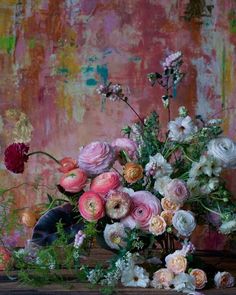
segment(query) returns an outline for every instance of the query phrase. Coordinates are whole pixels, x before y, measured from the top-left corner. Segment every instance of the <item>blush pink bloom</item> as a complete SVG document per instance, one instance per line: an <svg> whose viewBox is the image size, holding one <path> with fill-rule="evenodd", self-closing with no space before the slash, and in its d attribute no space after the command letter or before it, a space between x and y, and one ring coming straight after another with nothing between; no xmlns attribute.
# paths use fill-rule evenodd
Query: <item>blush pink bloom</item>
<svg viewBox="0 0 236 295"><path fill-rule="evenodd" d="M161 289L162 288L166 289L170 289L171 282L174 278L174 274L166 268L161 268L153 274L153 279L151 283L151 285L152 287Z"/></svg>
<svg viewBox="0 0 236 295"><path fill-rule="evenodd" d="M187 259L177 251L172 254L169 254L165 259L167 269L177 275L178 274L179 274L186 271L187 265Z"/></svg>
<svg viewBox="0 0 236 295"><path fill-rule="evenodd" d="M150 221L153 215L157 215L160 214L161 210L161 205L159 199L153 195L149 192L145 191L139 191L135 192L131 195L132 203L129 215L125 218L120 221L125 225L123 226L131 228L137 227L142 229L148 231Z"/></svg>
<svg viewBox="0 0 236 295"><path fill-rule="evenodd" d="M80 151L78 159L78 166L82 169L90 176L95 176L109 170L115 161L115 154L114 150L111 146L111 145L105 142L100 142L96 141L98 142L93 142L86 146Z"/></svg>
<svg viewBox="0 0 236 295"><path fill-rule="evenodd" d="M87 174L82 170L78 168L73 170L72 170L65 174L61 177L60 184L65 190L65 191L74 193L78 192L82 190L86 184L87 180Z"/></svg>
<svg viewBox="0 0 236 295"><path fill-rule="evenodd" d="M199 269L195 268L197 269L192 269L190 273L190 275L194 277L195 279L195 283L196 289L203 289L205 286L207 282L207 278L206 273L201 269Z"/></svg>
<svg viewBox="0 0 236 295"><path fill-rule="evenodd" d="M131 199L128 193L117 191L111 191L108 196L106 202L106 212L109 217L113 219L119 219L123 218L127 216L130 210L131 204Z"/></svg>
<svg viewBox="0 0 236 295"><path fill-rule="evenodd" d="M104 196L111 190L117 189L120 185L120 181L119 174L115 172L111 171L113 172L105 172L99 175L92 180L90 188L93 191L100 194L100 195Z"/></svg>
<svg viewBox="0 0 236 295"><path fill-rule="evenodd" d="M102 218L105 214L104 202L100 195L94 192L90 191L86 192L79 198L78 204L78 208L80 213L83 218L89 221L96 221Z"/></svg>
<svg viewBox="0 0 236 295"><path fill-rule="evenodd" d="M124 150L127 154L131 160L137 159L136 158L137 150L137 144L132 140L128 138L118 138L111 142L112 147L114 147L117 156L119 155L120 151Z"/></svg>
<svg viewBox="0 0 236 295"><path fill-rule="evenodd" d="M77 168L77 164L76 160L72 159L74 158L68 157L66 157L61 160L60 161L61 166L58 170L63 173L66 173L76 168Z"/></svg>
<svg viewBox="0 0 236 295"><path fill-rule="evenodd" d="M170 182L169 182L165 188L165 196L167 197L173 202L177 204L183 204L189 197L189 191L185 182L181 180L177 179L174 179Z"/></svg>

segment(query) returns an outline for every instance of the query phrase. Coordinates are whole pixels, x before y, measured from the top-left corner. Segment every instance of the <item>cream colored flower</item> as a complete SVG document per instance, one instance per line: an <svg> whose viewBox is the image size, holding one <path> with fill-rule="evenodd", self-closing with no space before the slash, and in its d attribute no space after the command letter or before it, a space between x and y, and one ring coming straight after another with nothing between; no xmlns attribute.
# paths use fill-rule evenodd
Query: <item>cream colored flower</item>
<svg viewBox="0 0 236 295"><path fill-rule="evenodd" d="M167 225L167 226L171 226L172 224L172 220L174 213L173 211L169 210L166 210L162 211L160 215L165 221Z"/></svg>
<svg viewBox="0 0 236 295"><path fill-rule="evenodd" d="M169 199L171 198L165 197L161 199L161 203L163 210L167 210L176 211L180 209L181 205L173 202L172 200Z"/></svg>
<svg viewBox="0 0 236 295"><path fill-rule="evenodd" d="M173 254L169 254L165 259L167 269L175 274L178 274L185 271L187 267L187 260L183 255L177 254L174 252Z"/></svg>
<svg viewBox="0 0 236 295"><path fill-rule="evenodd" d="M195 283L196 289L203 289L205 286L207 282L207 278L206 274L203 270L199 269L192 269L192 272L191 270L190 275L194 277L195 279Z"/></svg>
<svg viewBox="0 0 236 295"><path fill-rule="evenodd" d="M215 284L217 288L224 288L233 287L235 282L235 278L228 272L219 272L215 275L214 280Z"/></svg>
<svg viewBox="0 0 236 295"><path fill-rule="evenodd" d="M110 224L106 224L106 226L104 232L104 237L105 241L110 248L119 250L120 248L120 247L124 246L125 241L124 243L123 239L126 237L126 233L123 224L117 222L117 223Z"/></svg>
<svg viewBox="0 0 236 295"><path fill-rule="evenodd" d="M148 287L149 283L149 276L147 272L146 272L144 268L137 266L133 266L135 267L129 267L125 269L122 273L121 280L122 285L128 287L141 287L145 288Z"/></svg>
<svg viewBox="0 0 236 295"><path fill-rule="evenodd" d="M163 234L165 232L166 228L166 223L163 217L159 216L160 215L156 215L152 217L150 221L149 230L151 233L157 236Z"/></svg>
<svg viewBox="0 0 236 295"><path fill-rule="evenodd" d="M152 287L161 289L162 288L166 289L170 289L171 282L174 278L174 274L166 268L161 268L153 274L153 279L151 283L151 285Z"/></svg>

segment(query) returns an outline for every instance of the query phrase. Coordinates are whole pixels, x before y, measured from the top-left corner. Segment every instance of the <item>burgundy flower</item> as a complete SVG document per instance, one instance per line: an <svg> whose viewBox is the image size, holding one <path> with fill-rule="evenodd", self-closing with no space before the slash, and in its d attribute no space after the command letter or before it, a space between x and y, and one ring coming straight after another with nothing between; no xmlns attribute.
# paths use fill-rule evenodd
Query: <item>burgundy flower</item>
<svg viewBox="0 0 236 295"><path fill-rule="evenodd" d="M27 162L28 158L28 155L27 155L29 148L29 146L28 146L23 143L13 143L7 147L4 154L5 156L5 165L8 170L14 173L23 173L24 169L24 162Z"/></svg>

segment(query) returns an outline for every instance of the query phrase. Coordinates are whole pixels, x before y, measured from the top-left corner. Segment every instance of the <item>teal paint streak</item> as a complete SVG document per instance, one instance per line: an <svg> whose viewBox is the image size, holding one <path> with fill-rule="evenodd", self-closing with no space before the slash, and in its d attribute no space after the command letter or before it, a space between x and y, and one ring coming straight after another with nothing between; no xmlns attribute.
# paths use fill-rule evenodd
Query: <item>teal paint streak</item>
<svg viewBox="0 0 236 295"><path fill-rule="evenodd" d="M94 72L94 67L90 66L83 66L81 69L81 71L85 74L91 73Z"/></svg>
<svg viewBox="0 0 236 295"><path fill-rule="evenodd" d="M104 83L106 84L108 80L108 69L106 64L102 65L97 65L97 72L103 82Z"/></svg>
<svg viewBox="0 0 236 295"><path fill-rule="evenodd" d="M89 86L93 86L97 85L97 81L95 79L91 78L92 79L88 79L86 82L86 85Z"/></svg>

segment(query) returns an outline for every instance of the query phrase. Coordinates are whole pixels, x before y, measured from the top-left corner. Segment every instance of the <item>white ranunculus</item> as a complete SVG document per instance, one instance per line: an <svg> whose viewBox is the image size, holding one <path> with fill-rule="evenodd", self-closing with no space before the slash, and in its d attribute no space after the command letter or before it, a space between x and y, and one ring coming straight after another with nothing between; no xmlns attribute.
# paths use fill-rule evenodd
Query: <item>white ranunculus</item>
<svg viewBox="0 0 236 295"><path fill-rule="evenodd" d="M146 272L144 268L137 266L133 266L135 267L129 267L125 269L122 273L121 280L122 285L128 287L141 287L145 288L148 287L149 283L149 276L147 272Z"/></svg>
<svg viewBox="0 0 236 295"><path fill-rule="evenodd" d="M149 157L149 161L146 165L145 167L145 171L147 176L152 176L155 178L166 176L168 176L172 173L173 169L172 167L160 153L158 153L153 156L151 156Z"/></svg>
<svg viewBox="0 0 236 295"><path fill-rule="evenodd" d="M122 240L126 237L126 233L123 224L117 222L117 223L110 224L106 224L106 226L104 232L104 237L105 241L110 248L119 250L121 246L124 246L125 242Z"/></svg>
<svg viewBox="0 0 236 295"><path fill-rule="evenodd" d="M173 284L175 288L173 289L176 290L178 292L188 293L188 294L194 291L195 291L195 279L191 276L188 274L184 273L180 273L172 280L172 284Z"/></svg>
<svg viewBox="0 0 236 295"><path fill-rule="evenodd" d="M180 235L185 236L187 237L191 235L196 226L196 222L194 217L192 213L190 211L180 210L179 210L175 212L175 213L172 220L174 228L177 230Z"/></svg>
<svg viewBox="0 0 236 295"><path fill-rule="evenodd" d="M194 124L190 116L185 116L187 117L177 117L174 121L170 121L168 125L169 133L169 138L174 141L181 142L187 141L189 137L193 135L197 131L197 127Z"/></svg>
<svg viewBox="0 0 236 295"><path fill-rule="evenodd" d="M220 161L224 167L229 168L236 168L236 143L231 140L232 139L226 138L217 138L211 140L208 145L208 154L212 156Z"/></svg>
<svg viewBox="0 0 236 295"><path fill-rule="evenodd" d="M168 176L164 176L162 177L158 177L155 182L154 185L154 190L158 192L162 195L164 196L165 188L166 187L169 182L170 184L171 178Z"/></svg>

